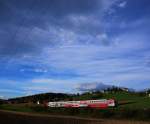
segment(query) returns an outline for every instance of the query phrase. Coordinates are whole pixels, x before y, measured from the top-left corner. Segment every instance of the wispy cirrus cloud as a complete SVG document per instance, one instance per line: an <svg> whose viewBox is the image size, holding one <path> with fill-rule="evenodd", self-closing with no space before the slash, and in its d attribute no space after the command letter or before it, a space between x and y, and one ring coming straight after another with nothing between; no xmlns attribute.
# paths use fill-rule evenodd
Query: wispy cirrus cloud
<svg viewBox="0 0 150 124"><path fill-rule="evenodd" d="M150 26L148 12L149 8L145 1L141 2L138 1L134 9L134 1L125 0L127 1L119 0L76 0L78 1L70 0L65 0L59 1L59 0L39 2L35 3L33 0L27 1L14 1L2 0L0 6L0 27L1 25L0 34L0 82L2 85L4 78L6 83L1 89L15 90L19 92L14 95L29 93L30 94L44 91L47 92L49 91L74 92L74 89L66 90L78 83L82 84L86 82L103 82L107 84L124 86L136 88L142 88L136 84L144 83L143 88L148 86L149 79L147 75L150 75L150 70L148 65L149 55L149 28L146 27ZM134 14L139 10L141 10L139 14ZM15 83L9 83L12 79ZM148 9L140 9L143 7Z"/></svg>

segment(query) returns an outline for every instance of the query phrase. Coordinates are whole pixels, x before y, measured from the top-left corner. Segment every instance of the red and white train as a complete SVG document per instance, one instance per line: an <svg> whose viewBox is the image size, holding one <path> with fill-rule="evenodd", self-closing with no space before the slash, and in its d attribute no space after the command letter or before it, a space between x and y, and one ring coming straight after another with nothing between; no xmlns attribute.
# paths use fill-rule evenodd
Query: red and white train
<svg viewBox="0 0 150 124"><path fill-rule="evenodd" d="M113 99L102 99L98 100L89 100L75 101L66 101L52 102L48 102L47 105L49 107L58 107L73 108L85 107L94 108L102 108L115 107L115 100Z"/></svg>

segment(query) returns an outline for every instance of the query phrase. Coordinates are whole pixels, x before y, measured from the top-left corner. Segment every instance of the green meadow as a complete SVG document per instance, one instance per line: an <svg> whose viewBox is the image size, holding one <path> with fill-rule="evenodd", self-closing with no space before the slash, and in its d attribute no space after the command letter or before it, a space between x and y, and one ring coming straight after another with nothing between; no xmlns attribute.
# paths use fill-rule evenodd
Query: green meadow
<svg viewBox="0 0 150 124"><path fill-rule="evenodd" d="M148 95L138 93L122 92L113 92L103 93L98 92L94 93L85 93L81 95L77 95L73 96L72 97L73 100L77 100L96 99L115 99L117 102L117 106L113 108L103 109L105 110L100 109L82 108L49 108L45 107L42 105L36 105L36 103L28 103L10 104L4 104L0 105L0 109L7 110L23 112L40 113L46 114L61 115L67 115L84 117L103 118L122 119L141 120L149 120L150 118L150 99L148 96Z"/></svg>

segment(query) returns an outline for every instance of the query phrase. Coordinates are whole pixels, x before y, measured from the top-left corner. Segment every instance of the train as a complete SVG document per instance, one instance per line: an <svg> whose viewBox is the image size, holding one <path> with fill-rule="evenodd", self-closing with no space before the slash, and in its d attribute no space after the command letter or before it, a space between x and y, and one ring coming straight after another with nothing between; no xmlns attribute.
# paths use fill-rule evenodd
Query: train
<svg viewBox="0 0 150 124"><path fill-rule="evenodd" d="M88 100L74 101L64 101L52 102L48 102L47 105L49 107L57 107L72 108L79 108L83 107L94 108L102 108L115 107L116 105L116 101L113 99L100 99L96 100Z"/></svg>

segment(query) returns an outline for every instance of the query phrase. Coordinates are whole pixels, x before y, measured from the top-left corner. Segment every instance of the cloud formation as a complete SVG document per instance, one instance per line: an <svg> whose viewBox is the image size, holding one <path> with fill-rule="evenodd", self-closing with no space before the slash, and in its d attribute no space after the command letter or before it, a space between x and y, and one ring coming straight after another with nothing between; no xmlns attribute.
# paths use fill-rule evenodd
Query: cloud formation
<svg viewBox="0 0 150 124"><path fill-rule="evenodd" d="M28 0L24 1L16 0L8 1L10 0L0 0L0 58L0 83L6 82L5 86L1 87L2 95L8 95L8 91L17 91L13 95L19 95L35 93L47 91L76 92L72 89L68 90L71 86L75 86L77 83L81 84L87 82L103 82L110 85L125 86L138 89L142 88L149 87L149 79L148 75L150 74L149 61L150 55L149 57L150 50L149 35L150 31L148 27L150 26L149 8L147 0L141 1L143 2L137 1L135 6L135 1L123 0L53 0L47 0L43 1L39 0ZM12 86L10 82L11 81L15 82ZM140 86L141 83L145 85Z"/></svg>
<svg viewBox="0 0 150 124"><path fill-rule="evenodd" d="M84 92L88 91L86 92L93 91L100 91L113 87L111 85L107 85L102 83L94 82L90 83L85 83L76 85L76 89L79 91Z"/></svg>

